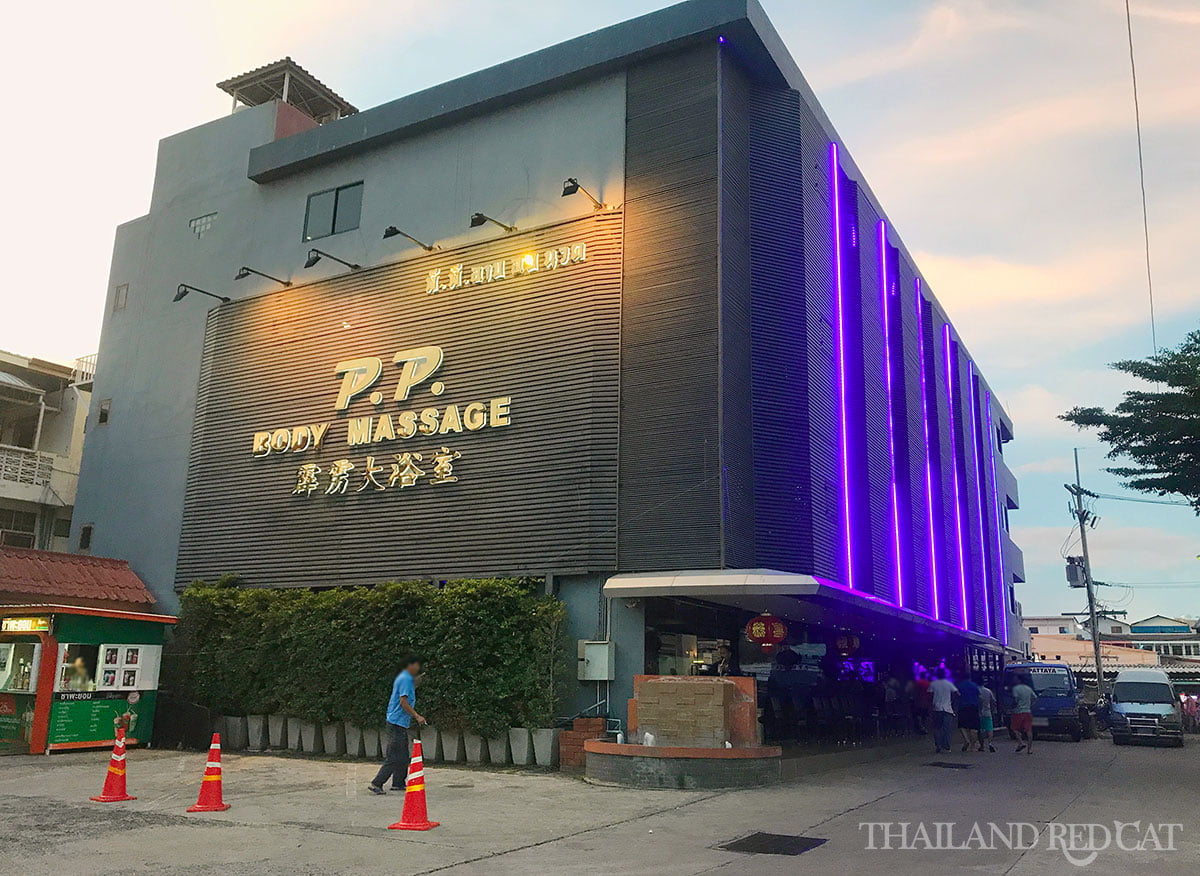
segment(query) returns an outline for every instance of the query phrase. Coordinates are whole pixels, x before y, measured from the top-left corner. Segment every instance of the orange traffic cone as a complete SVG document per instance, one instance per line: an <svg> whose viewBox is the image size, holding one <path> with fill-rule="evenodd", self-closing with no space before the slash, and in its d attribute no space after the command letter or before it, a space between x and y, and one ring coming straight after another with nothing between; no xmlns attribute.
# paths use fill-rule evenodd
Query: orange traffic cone
<svg viewBox="0 0 1200 876"><path fill-rule="evenodd" d="M113 750L101 795L90 797L91 801L104 802L110 802L129 801L137 798L126 793L126 764L125 729L117 728Z"/></svg>
<svg viewBox="0 0 1200 876"><path fill-rule="evenodd" d="M404 804L401 821L389 825L388 829L397 830L429 830L439 825L439 823L429 821L427 815L423 761L421 742L418 738L414 743L413 753L406 781Z"/></svg>
<svg viewBox="0 0 1200 876"><path fill-rule="evenodd" d="M213 733L208 759L197 802L185 811L190 812L224 811L230 809L230 804L223 803L222 792L222 777L220 737L219 733Z"/></svg>

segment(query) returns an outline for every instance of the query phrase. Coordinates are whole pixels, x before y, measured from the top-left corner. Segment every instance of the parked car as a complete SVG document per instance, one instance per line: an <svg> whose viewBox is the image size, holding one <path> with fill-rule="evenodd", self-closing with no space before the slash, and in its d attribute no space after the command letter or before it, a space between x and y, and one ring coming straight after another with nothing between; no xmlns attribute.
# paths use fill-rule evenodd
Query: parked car
<svg viewBox="0 0 1200 876"><path fill-rule="evenodd" d="M1111 690L1108 722L1114 744L1123 745L1135 739L1164 740L1181 747L1184 743L1181 703L1166 673L1160 669L1127 669L1119 672Z"/></svg>
<svg viewBox="0 0 1200 876"><path fill-rule="evenodd" d="M1069 665L1060 663L1028 663L1009 664L1005 670L1004 685L1000 695L1000 708L1002 719L1007 726L1013 703L1011 691L1018 677L1028 677L1037 696L1033 708L1033 733L1051 733L1068 735L1076 743L1084 738L1093 738L1095 734L1095 720L1091 707L1085 702L1082 684Z"/></svg>

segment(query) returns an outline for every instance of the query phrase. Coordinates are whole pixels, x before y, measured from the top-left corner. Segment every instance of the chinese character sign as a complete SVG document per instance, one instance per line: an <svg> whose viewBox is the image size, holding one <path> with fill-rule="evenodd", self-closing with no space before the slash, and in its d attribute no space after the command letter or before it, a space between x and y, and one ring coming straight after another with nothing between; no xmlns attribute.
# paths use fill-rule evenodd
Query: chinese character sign
<svg viewBox="0 0 1200 876"><path fill-rule="evenodd" d="M348 492L352 479L358 479L358 486L351 492L372 492L415 487L423 477L427 483L437 485L454 483L459 480L454 467L454 462L462 457L461 453L443 445L433 451L394 453L388 462L374 456L366 456L361 466L349 459L338 459L329 464L327 470L313 463L302 464L298 468L292 494L307 497L318 491L326 495L343 495Z"/></svg>

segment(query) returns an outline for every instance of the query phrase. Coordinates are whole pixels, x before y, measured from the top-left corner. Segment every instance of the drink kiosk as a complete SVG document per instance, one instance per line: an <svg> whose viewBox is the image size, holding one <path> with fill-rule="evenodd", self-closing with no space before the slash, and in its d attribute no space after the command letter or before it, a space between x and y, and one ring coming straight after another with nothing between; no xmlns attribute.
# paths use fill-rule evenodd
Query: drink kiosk
<svg viewBox="0 0 1200 876"><path fill-rule="evenodd" d="M49 753L53 751L111 747L117 727L125 726L128 744L148 743L152 732L165 627L177 621L173 616L67 605L0 605L0 753Z"/></svg>

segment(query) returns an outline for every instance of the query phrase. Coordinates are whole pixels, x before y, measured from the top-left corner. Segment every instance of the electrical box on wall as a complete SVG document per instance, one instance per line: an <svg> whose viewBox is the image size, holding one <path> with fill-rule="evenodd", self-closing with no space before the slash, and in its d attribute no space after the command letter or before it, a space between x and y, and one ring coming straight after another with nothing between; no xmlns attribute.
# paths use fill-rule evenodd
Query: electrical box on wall
<svg viewBox="0 0 1200 876"><path fill-rule="evenodd" d="M615 643L608 641L596 641L578 640L578 679L582 681L613 681L615 677Z"/></svg>

